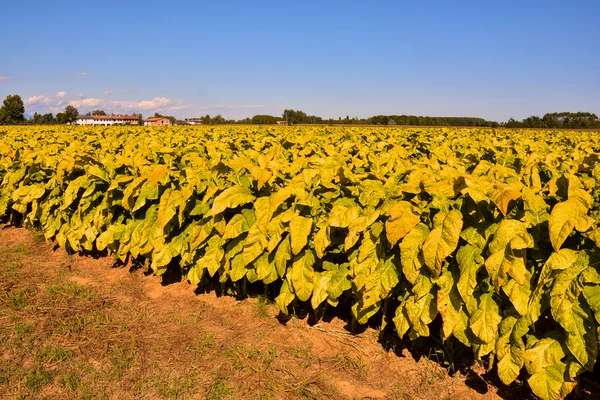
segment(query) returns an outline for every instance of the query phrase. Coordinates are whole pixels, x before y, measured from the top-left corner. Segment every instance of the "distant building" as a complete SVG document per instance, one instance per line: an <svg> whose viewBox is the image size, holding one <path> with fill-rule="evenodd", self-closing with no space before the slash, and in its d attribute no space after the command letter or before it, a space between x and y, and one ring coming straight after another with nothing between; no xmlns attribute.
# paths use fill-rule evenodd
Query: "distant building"
<svg viewBox="0 0 600 400"><path fill-rule="evenodd" d="M75 124L80 125L100 125L104 126L113 125L137 125L139 117L135 115L82 115L77 117Z"/></svg>
<svg viewBox="0 0 600 400"><path fill-rule="evenodd" d="M283 120L284 121L276 121L277 125L288 125L287 121Z"/></svg>
<svg viewBox="0 0 600 400"><path fill-rule="evenodd" d="M202 118L186 118L185 121L190 125L202 125L203 123L201 119Z"/></svg>
<svg viewBox="0 0 600 400"><path fill-rule="evenodd" d="M167 126L171 125L171 121L167 118L163 117L152 117L145 120L144 121L144 126Z"/></svg>

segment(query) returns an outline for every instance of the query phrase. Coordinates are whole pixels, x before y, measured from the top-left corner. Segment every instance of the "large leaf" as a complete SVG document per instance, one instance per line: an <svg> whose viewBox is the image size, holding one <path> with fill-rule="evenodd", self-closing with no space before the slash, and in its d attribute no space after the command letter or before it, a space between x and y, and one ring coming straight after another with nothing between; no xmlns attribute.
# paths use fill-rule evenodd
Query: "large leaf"
<svg viewBox="0 0 600 400"><path fill-rule="evenodd" d="M434 218L434 228L427 237L423 245L423 256L426 264L435 276L440 276L443 260L450 256L457 246L463 224L461 211L456 210L452 210L447 213L443 212L438 212Z"/></svg>
<svg viewBox="0 0 600 400"><path fill-rule="evenodd" d="M314 271L313 266L315 262L315 256L311 250L305 250L294 258L291 266L290 275L293 289L300 301L307 301L310 297L312 293L314 285Z"/></svg>
<svg viewBox="0 0 600 400"><path fill-rule="evenodd" d="M402 201L393 205L389 210L390 216L385 225L386 231L386 236L391 245L394 246L397 242L403 238L420 222L420 217L413 212L413 207L407 202Z"/></svg>
<svg viewBox="0 0 600 400"><path fill-rule="evenodd" d="M307 244L312 228L312 219L296 215L291 218L290 227L291 247L293 255L298 255L304 248Z"/></svg>
<svg viewBox="0 0 600 400"><path fill-rule="evenodd" d="M215 216L230 208L235 208L241 205L251 202L255 199L251 192L248 188L239 186L233 186L220 193L214 200L212 207L212 215Z"/></svg>

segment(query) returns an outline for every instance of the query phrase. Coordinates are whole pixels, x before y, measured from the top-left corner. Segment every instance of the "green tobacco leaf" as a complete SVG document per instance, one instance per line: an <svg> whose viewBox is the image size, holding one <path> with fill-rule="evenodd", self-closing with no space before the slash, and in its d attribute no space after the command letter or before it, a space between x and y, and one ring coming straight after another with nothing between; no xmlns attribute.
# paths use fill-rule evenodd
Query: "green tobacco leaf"
<svg viewBox="0 0 600 400"><path fill-rule="evenodd" d="M315 256L311 250L304 250L304 251L295 257L294 257L291 268L290 273L291 280L294 291L299 300L304 301L308 301L312 293L314 285L313 279L314 275L314 271L313 266L315 262Z"/></svg>
<svg viewBox="0 0 600 400"><path fill-rule="evenodd" d="M421 268L425 263L421 252L423 244L430 233L429 229L425 224L420 223L409 233L404 237L400 245L402 271L409 282L414 284L419 276Z"/></svg>
<svg viewBox="0 0 600 400"><path fill-rule="evenodd" d="M498 326L502 319L499 312L499 308L491 293L483 293L479 298L478 303L478 307L471 317L470 320L470 327L476 337L485 343L492 343L496 338L498 331Z"/></svg>
<svg viewBox="0 0 600 400"><path fill-rule="evenodd" d="M329 284L327 288L328 298L328 302L333 305L336 305L338 300L342 295L345 291L350 290L352 286L349 271L348 265L344 264L340 265L324 262L324 268L328 268L328 270L332 272L331 278Z"/></svg>
<svg viewBox="0 0 600 400"><path fill-rule="evenodd" d="M450 337L456 327L460 322L460 312L462 304L462 300L456 286L455 278L451 272L447 269L444 269L441 276L438 278L437 283L440 288L437 293L437 308L442 318L442 340L445 340Z"/></svg>
<svg viewBox="0 0 600 400"><path fill-rule="evenodd" d="M518 331L517 326L519 320L513 316L509 316L502 320L499 327L499 337L496 343L496 355L498 359L498 374L503 383L508 385L514 381L518 376L525 362L525 346Z"/></svg>
<svg viewBox="0 0 600 400"><path fill-rule="evenodd" d="M300 216L294 215L291 219L290 223L290 227L291 247L293 255L298 255L304 248L308 244L308 239L312 229L312 219Z"/></svg>
<svg viewBox="0 0 600 400"><path fill-rule="evenodd" d="M243 256L243 261L244 265L248 265L254 261L258 257L262 254L267 247L269 241L261 230L257 222L249 230L244 243Z"/></svg>
<svg viewBox="0 0 600 400"><path fill-rule="evenodd" d="M355 219L348 227L349 231L344 243L344 250L347 251L355 245L359 238L359 234L365 230L374 223L378 219L380 214L379 211L375 211L366 216L361 216Z"/></svg>
<svg viewBox="0 0 600 400"><path fill-rule="evenodd" d="M251 193L251 191L247 188L239 186L233 186L220 193L214 200L212 207L212 216L216 216L229 208L235 208L241 205L252 202L255 198Z"/></svg>
<svg viewBox="0 0 600 400"><path fill-rule="evenodd" d="M532 375L528 379L528 383L534 394L544 400L557 400L562 399L561 390L564 380L564 375L566 368L563 362L558 364L552 365Z"/></svg>
<svg viewBox="0 0 600 400"><path fill-rule="evenodd" d="M274 282L278 279L278 275L274 263L269 262L269 253L264 253L255 261L254 266L257 275L257 279L263 281L264 284L269 284Z"/></svg>
<svg viewBox="0 0 600 400"><path fill-rule="evenodd" d="M409 333L412 340L416 339L418 337L427 337L430 333L428 325L431 323L437 314L437 309L434 294L430 293L417 300L412 296L408 298L405 304L406 312L412 328Z"/></svg>
<svg viewBox="0 0 600 400"><path fill-rule="evenodd" d="M434 228L429 234L423 245L423 255L425 263L436 277L440 275L442 266L442 261L446 258L451 255L456 248L460 237L460 233L463 225L462 216L461 212L457 210L451 210L449 213L439 212L434 216Z"/></svg>
<svg viewBox="0 0 600 400"><path fill-rule="evenodd" d="M581 202L575 199L570 199L554 206L550 215L549 222L549 232L551 244L556 251L558 251L566 239L574 229L580 232L586 231L594 224L594 219L587 215L588 208Z"/></svg>
<svg viewBox="0 0 600 400"><path fill-rule="evenodd" d="M282 278L285 276L287 270L288 262L292 257L290 239L288 235L280 244L277 249L275 253L273 261L278 275Z"/></svg>
<svg viewBox="0 0 600 400"><path fill-rule="evenodd" d="M482 249L472 245L468 244L458 250L456 257L460 270L459 280L457 284L457 288L460 295L465 304L471 303L475 289L478 285L477 274L483 264L484 260L481 255Z"/></svg>
<svg viewBox="0 0 600 400"><path fill-rule="evenodd" d="M511 384L519 375L524 363L524 349L517 346L508 346L508 351L503 357L499 357L498 366L498 374L503 383L507 385Z"/></svg>
<svg viewBox="0 0 600 400"><path fill-rule="evenodd" d="M240 235L248 231L250 228L247 218L244 214L240 213L233 216L229 222L227 223L223 237L224 240L235 239Z"/></svg>
<svg viewBox="0 0 600 400"><path fill-rule="evenodd" d="M279 295L275 299L276 303L280 309L283 314L288 315L288 311L287 308L292 302L296 297L292 289L286 280L284 280L281 287Z"/></svg>
<svg viewBox="0 0 600 400"><path fill-rule="evenodd" d="M357 206L350 207L340 206L334 206L330 214L328 221L328 225L332 227L347 228L355 219L359 217L361 208Z"/></svg>
<svg viewBox="0 0 600 400"><path fill-rule="evenodd" d="M222 245L221 239L217 236L213 236L208 242L204 255L195 263L196 267L202 269L206 269L212 278L214 276L221 266L221 262L225 254Z"/></svg>
<svg viewBox="0 0 600 400"><path fill-rule="evenodd" d="M510 279L502 288L515 308L519 314L523 316L528 314L529 310L529 301L531 297L532 293L531 288L531 274L527 271L525 281L523 284L519 284L516 280Z"/></svg>
<svg viewBox="0 0 600 400"><path fill-rule="evenodd" d="M395 325L398 336L401 338L408 332L411 327L411 325L407 311L404 303L401 303L398 307L395 312L395 317L394 315L393 321Z"/></svg>
<svg viewBox="0 0 600 400"><path fill-rule="evenodd" d="M489 245L489 251L490 255L485 262L485 266L491 278L495 288L499 290L504 283L508 280L508 275L512 276L520 285L524 285L527 272L525 264L526 254L525 249L533 247L534 243L533 237L528 233L525 224L518 220L504 219L500 224Z"/></svg>
<svg viewBox="0 0 600 400"><path fill-rule="evenodd" d="M589 264L589 259L585 251L580 251L576 260L570 267L561 271L554 280L550 294L550 303L552 315L557 322L562 326L566 333L566 343L569 350L582 365L591 370L596 360L598 351L597 339L597 328L592 311L584 300L583 288L579 280L581 273L587 269Z"/></svg>
<svg viewBox="0 0 600 400"><path fill-rule="evenodd" d="M177 213L177 210L181 202L182 193L177 190L173 190L169 188L163 194L160 199L157 221L157 225L156 229L161 232L164 228L171 220Z"/></svg>
<svg viewBox="0 0 600 400"><path fill-rule="evenodd" d="M312 296L311 297L311 306L315 311L328 297L327 290L330 282L332 273L329 271L325 271L323 272L315 272L313 279L314 283Z"/></svg>
<svg viewBox="0 0 600 400"><path fill-rule="evenodd" d="M395 246L395 244L407 235L420 221L420 217L413 212L413 208L408 202L402 201L391 206L389 212L391 217L385 222L386 236L388 241L390 242L391 246Z"/></svg>
<svg viewBox="0 0 600 400"><path fill-rule="evenodd" d="M328 225L323 225L314 237L314 245L316 254L318 258L323 258L326 248L331 244L330 235L330 229Z"/></svg>
<svg viewBox="0 0 600 400"><path fill-rule="evenodd" d="M508 213L508 209L510 202L518 199L522 197L522 193L518 191L509 189L505 190L500 189L491 191L488 196L494 203L502 213L505 217Z"/></svg>

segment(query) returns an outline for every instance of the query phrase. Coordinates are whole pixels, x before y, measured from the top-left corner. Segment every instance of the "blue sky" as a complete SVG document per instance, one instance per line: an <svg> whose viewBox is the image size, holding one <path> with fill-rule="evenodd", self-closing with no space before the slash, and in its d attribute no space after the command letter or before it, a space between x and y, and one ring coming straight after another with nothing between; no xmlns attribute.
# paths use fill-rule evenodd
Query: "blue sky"
<svg viewBox="0 0 600 400"><path fill-rule="evenodd" d="M114 113L141 112L146 116L157 111L182 117L220 114L234 119L259 114L280 114L286 107L325 117L366 116L377 114L410 114L440 116L477 116L500 121L559 111L600 111L600 1L328 1L109 1L97 2L65 1L3 1L0 10L0 97L19 93L26 102L26 113L57 111L72 103L82 112L98 108Z"/></svg>

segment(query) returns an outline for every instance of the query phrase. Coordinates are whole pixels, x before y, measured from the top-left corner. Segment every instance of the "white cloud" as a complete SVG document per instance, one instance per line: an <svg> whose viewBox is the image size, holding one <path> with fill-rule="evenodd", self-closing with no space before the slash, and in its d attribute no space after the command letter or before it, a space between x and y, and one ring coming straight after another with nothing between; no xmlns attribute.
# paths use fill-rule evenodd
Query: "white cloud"
<svg viewBox="0 0 600 400"><path fill-rule="evenodd" d="M136 101L122 101L103 98L89 97L82 93L71 96L62 91L51 97L40 95L29 97L24 102L31 112L51 112L56 113L64 111L64 107L68 105L76 107L80 114L85 114L94 110L99 109L103 110L108 113L121 114L139 113L150 114L157 112L171 114L181 110L193 108L191 106L180 101L165 97L156 97L152 99Z"/></svg>
<svg viewBox="0 0 600 400"><path fill-rule="evenodd" d="M47 108L51 109L62 106L65 102L59 97L49 97L38 95L39 96L34 96L27 98L23 103L34 108Z"/></svg>
<svg viewBox="0 0 600 400"><path fill-rule="evenodd" d="M0 82L7 81L15 80L15 78L7 76L0 76Z"/></svg>
<svg viewBox="0 0 600 400"><path fill-rule="evenodd" d="M105 91L104 94L107 95L111 95L114 93L111 91Z"/></svg>

